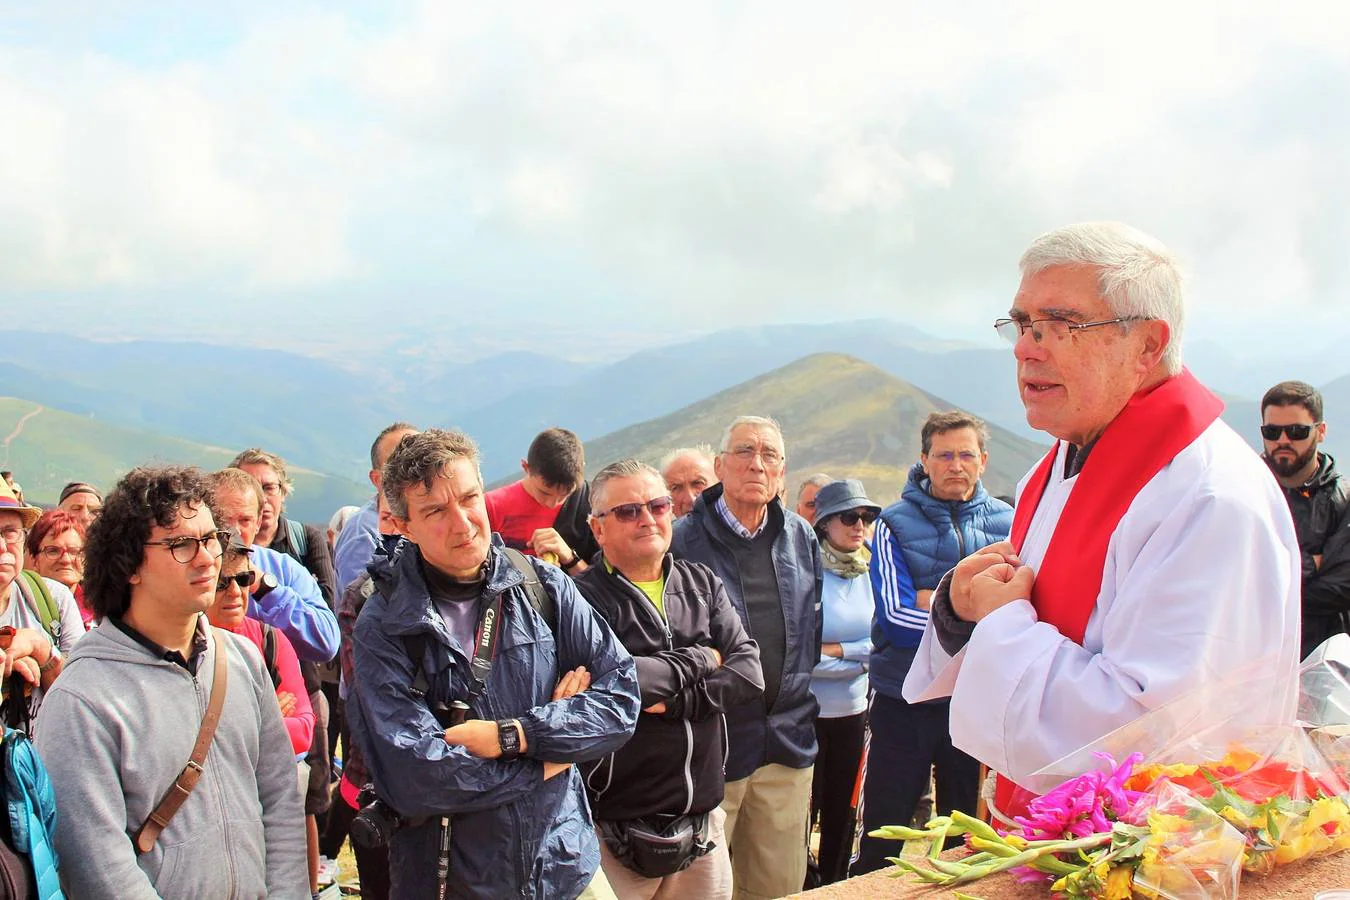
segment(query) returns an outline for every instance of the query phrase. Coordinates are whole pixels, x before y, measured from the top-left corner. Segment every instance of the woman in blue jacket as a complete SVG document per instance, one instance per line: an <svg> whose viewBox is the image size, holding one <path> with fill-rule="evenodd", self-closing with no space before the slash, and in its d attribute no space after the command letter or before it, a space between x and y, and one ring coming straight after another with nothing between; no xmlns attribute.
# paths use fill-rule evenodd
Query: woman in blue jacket
<svg viewBox="0 0 1350 900"><path fill-rule="evenodd" d="M868 571L871 552L865 544L869 530L882 508L867 498L862 483L851 479L831 482L820 489L816 499L815 529L819 537L824 573L822 591L823 628L820 660L812 672L811 687L821 708L815 726L819 749L813 776L811 821L819 819L820 837L818 860L822 885L844 879L853 840L849 812L864 745L868 685L867 662L872 649L871 632L874 604Z"/></svg>

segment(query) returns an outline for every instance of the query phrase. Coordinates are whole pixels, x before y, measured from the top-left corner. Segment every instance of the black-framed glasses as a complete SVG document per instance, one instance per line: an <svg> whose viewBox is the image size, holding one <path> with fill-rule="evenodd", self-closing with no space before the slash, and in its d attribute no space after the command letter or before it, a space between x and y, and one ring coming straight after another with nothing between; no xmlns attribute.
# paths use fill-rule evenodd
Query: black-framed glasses
<svg viewBox="0 0 1350 900"><path fill-rule="evenodd" d="M630 524L638 520L643 509L649 510L653 518L660 518L669 514L673 508L673 499L669 496L662 496L643 503L630 503L617 505L606 511L595 514L596 518L611 516L620 523Z"/></svg>
<svg viewBox="0 0 1350 900"><path fill-rule="evenodd" d="M1018 320L1004 317L995 321L994 326L996 333L1008 343L1015 344L1029 330L1037 343L1043 343L1047 337L1056 342L1061 342L1082 331L1108 325L1121 324L1137 321L1147 321L1151 317L1139 316L1127 316L1110 319L1083 323L1076 323L1060 318L1051 318Z"/></svg>
<svg viewBox="0 0 1350 900"><path fill-rule="evenodd" d="M74 549L54 546L47 546L41 548L36 552L50 562L54 562L67 554L77 561L81 561L84 557L84 550L81 548Z"/></svg>
<svg viewBox="0 0 1350 900"><path fill-rule="evenodd" d="M254 570L250 569L232 575L220 576L217 581L216 592L221 592L227 590L231 584L236 584L243 588L247 588L251 586L256 582L257 574Z"/></svg>
<svg viewBox="0 0 1350 900"><path fill-rule="evenodd" d="M866 525L872 524L879 515L871 510L849 510L838 514L839 521L846 527L854 527L860 520Z"/></svg>
<svg viewBox="0 0 1350 900"><path fill-rule="evenodd" d="M1282 433L1286 434L1291 441L1302 441L1308 439L1316 425L1302 423L1283 425L1265 424L1260 427L1260 433L1265 441L1278 441Z"/></svg>
<svg viewBox="0 0 1350 900"><path fill-rule="evenodd" d="M224 544L229 539L229 532L216 530L199 537L191 536L182 536L159 541L148 541L145 546L164 546L169 550L175 561L181 564L188 564L196 557L200 549L205 548L214 559L222 556Z"/></svg>

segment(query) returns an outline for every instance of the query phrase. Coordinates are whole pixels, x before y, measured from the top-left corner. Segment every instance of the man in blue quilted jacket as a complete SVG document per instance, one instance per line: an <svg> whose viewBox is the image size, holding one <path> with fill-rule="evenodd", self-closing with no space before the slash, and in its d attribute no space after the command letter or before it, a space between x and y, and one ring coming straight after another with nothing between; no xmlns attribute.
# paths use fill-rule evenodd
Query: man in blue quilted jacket
<svg viewBox="0 0 1350 900"><path fill-rule="evenodd" d="M1014 515L1011 506L987 494L980 480L987 463L988 427L977 417L956 411L930 414L921 431L921 461L912 467L900 500L882 512L874 538L870 574L876 606L869 673L873 694L869 716L870 735L862 799L863 839L850 871L853 876L887 866L886 857L895 853L895 843L867 837L867 832L884 825L908 825L935 771L938 809L945 813L955 808L975 815L979 790L979 762L952 746L949 730L949 700L909 705L903 698L901 690L928 620L931 595L945 573L966 556L990 544L1008 539Z"/></svg>

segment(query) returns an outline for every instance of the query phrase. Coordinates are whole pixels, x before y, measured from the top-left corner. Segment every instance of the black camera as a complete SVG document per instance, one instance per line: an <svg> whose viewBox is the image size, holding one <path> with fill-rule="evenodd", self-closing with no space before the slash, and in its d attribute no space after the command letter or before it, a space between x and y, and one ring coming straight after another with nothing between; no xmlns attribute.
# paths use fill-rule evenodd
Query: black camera
<svg viewBox="0 0 1350 900"><path fill-rule="evenodd" d="M377 849L388 845L389 837L398 830L408 824L408 820L377 796L373 784L366 784L361 790L358 796L358 805L360 810L353 819L350 828L350 835L353 842L364 849Z"/></svg>
<svg viewBox="0 0 1350 900"><path fill-rule="evenodd" d="M365 849L376 849L387 846L390 836L400 829L420 821L404 816L378 797L372 784L365 784L356 799L359 811L352 821L350 835L353 842ZM448 728L463 723L468 717L470 706L462 701L453 701L449 704L431 704L431 710L443 728Z"/></svg>

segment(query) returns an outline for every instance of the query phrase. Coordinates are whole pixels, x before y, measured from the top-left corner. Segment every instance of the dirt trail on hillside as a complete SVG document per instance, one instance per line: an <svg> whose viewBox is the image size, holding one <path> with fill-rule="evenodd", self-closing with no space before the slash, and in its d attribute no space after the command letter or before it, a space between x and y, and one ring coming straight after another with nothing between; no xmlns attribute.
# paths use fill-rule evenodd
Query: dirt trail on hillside
<svg viewBox="0 0 1350 900"><path fill-rule="evenodd" d="M27 421L44 411L44 406L39 406L25 414L18 420L10 434L4 438L0 445L4 449L6 463L8 460L9 448L12 442L20 436Z"/></svg>

